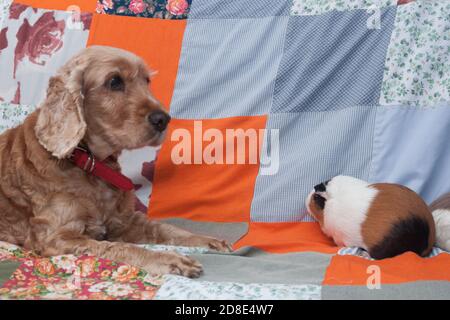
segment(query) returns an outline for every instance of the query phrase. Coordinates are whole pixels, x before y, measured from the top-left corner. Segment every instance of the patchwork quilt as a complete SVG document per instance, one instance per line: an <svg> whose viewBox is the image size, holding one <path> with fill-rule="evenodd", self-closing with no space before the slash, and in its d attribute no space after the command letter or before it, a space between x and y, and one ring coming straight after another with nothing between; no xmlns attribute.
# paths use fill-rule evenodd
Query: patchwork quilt
<svg viewBox="0 0 450 320"><path fill-rule="evenodd" d="M304 200L314 185L337 175L349 175L372 182L391 182L403 184L416 191L429 203L450 189L450 1L446 0L245 0L0 0L0 132L16 126L43 101L49 77L75 53L90 45L108 45L132 51L142 57L157 74L150 85L155 96L170 109L172 119L166 141L160 149L147 148L126 152L119 158L125 173L133 179L138 197L137 209L155 219L164 219L190 230L227 239L234 244L234 252L225 254L194 248L145 245L147 250L174 250L197 258L205 266L205 274L194 280L172 275L152 277L136 267L94 257L69 255L45 258L8 243L0 243L0 299L411 299L450 299L450 254L436 248L429 257L421 258L410 252L390 259L373 260L360 248L340 248L324 235L306 211Z"/></svg>

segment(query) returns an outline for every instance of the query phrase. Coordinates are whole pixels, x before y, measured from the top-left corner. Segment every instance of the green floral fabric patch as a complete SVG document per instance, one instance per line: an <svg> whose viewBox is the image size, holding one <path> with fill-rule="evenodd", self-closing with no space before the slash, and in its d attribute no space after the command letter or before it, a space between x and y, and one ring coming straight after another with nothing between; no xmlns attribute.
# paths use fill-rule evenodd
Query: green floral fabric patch
<svg viewBox="0 0 450 320"><path fill-rule="evenodd" d="M11 276L14 272L20 265L20 262L12 261L1 261L0 264L0 287L8 280L9 280Z"/></svg>
<svg viewBox="0 0 450 320"><path fill-rule="evenodd" d="M14 127L22 123L27 116L35 110L36 106L24 105L20 105L9 103L4 102L0 102L0 134L6 130Z"/></svg>
<svg viewBox="0 0 450 320"><path fill-rule="evenodd" d="M397 0L294 0L291 9L291 15L317 15L326 13L333 10L341 11L345 11L359 9L368 9L381 8L397 4Z"/></svg>
<svg viewBox="0 0 450 320"><path fill-rule="evenodd" d="M406 4L398 7L396 19L390 45L388 49L384 71L384 75L380 100L381 105L398 105L431 106L441 101L450 101L450 2L446 1L423 0Z"/></svg>

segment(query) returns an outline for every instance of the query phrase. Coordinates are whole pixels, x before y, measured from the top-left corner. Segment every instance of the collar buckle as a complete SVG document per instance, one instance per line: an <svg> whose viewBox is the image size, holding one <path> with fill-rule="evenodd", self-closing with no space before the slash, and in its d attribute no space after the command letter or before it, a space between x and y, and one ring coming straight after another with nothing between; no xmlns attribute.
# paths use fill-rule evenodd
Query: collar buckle
<svg viewBox="0 0 450 320"><path fill-rule="evenodd" d="M95 156L93 154L89 149L78 146L74 149L77 150L79 150L84 153L88 154L88 158L83 168L82 169L87 172L92 173L95 168L96 160ZM70 157L70 160L74 161L74 153L73 151Z"/></svg>

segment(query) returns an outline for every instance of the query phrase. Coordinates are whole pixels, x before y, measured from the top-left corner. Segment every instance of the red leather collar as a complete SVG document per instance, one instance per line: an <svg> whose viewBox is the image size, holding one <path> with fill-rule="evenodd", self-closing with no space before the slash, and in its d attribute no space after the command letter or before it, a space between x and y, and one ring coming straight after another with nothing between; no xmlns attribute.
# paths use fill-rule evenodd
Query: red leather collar
<svg viewBox="0 0 450 320"><path fill-rule="evenodd" d="M130 179L119 172L112 169L103 162L98 160L92 153L85 149L77 146L73 152L70 159L75 165L83 170L88 173L99 178L124 191L130 191L134 189L134 184Z"/></svg>

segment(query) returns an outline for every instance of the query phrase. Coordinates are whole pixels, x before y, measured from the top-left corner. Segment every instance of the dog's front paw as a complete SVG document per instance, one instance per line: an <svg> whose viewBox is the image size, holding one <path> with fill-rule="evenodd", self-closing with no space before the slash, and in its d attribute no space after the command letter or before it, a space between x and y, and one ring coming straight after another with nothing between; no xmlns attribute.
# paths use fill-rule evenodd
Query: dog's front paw
<svg viewBox="0 0 450 320"><path fill-rule="evenodd" d="M224 240L220 240L215 238L203 236L194 236L190 238L189 238L186 244L190 246L205 247L209 249L221 252L230 252L232 251L232 247Z"/></svg>
<svg viewBox="0 0 450 320"><path fill-rule="evenodd" d="M153 275L170 274L185 276L191 278L198 278L203 271L202 265L197 261L189 257L173 252L161 252L156 261L158 262L153 261L147 265L144 269L145 270Z"/></svg>
<svg viewBox="0 0 450 320"><path fill-rule="evenodd" d="M232 252L233 250L230 244L228 244L225 240L221 240L212 238L208 243L208 245L210 249L222 252Z"/></svg>

